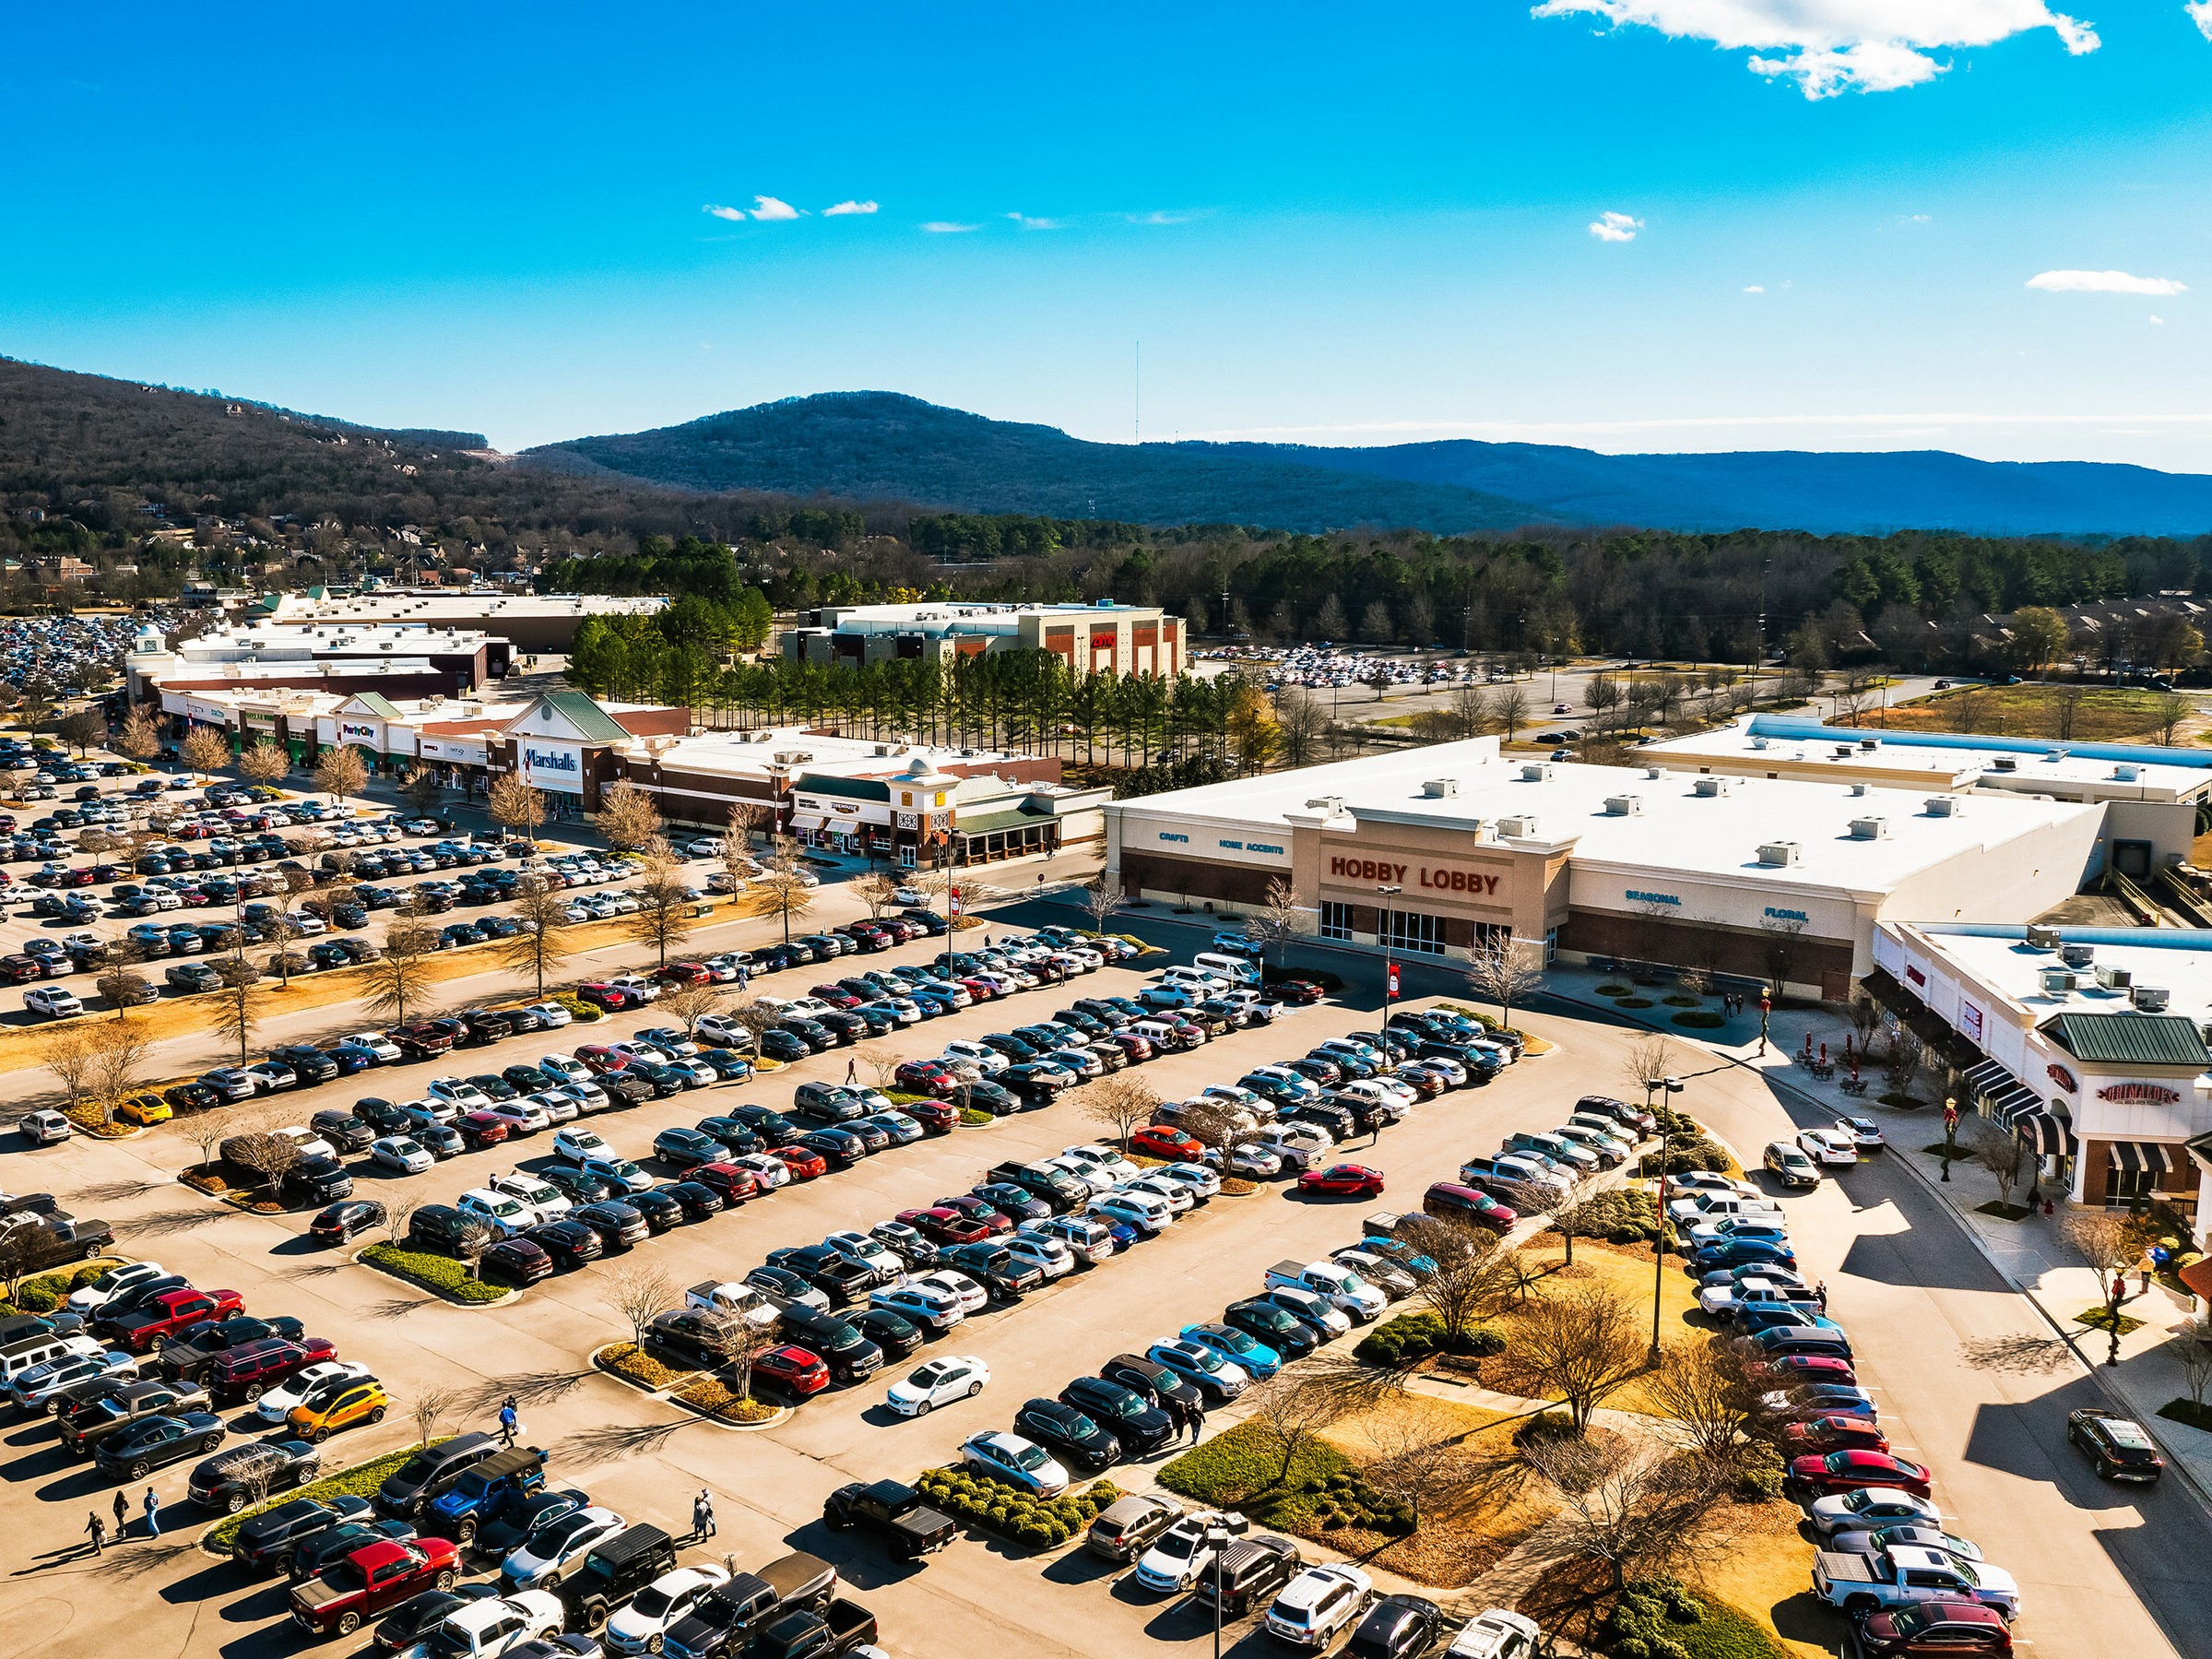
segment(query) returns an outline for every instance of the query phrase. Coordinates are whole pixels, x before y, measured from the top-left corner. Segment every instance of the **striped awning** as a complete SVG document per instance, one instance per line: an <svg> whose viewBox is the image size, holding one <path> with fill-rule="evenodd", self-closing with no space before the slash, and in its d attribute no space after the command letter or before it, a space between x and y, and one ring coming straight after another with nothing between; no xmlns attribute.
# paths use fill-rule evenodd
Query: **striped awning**
<svg viewBox="0 0 2212 1659"><path fill-rule="evenodd" d="M1994 1061L1985 1061L1970 1070L1965 1076L1966 1088L1972 1095L1994 1095L2017 1084L2005 1068Z"/></svg>
<svg viewBox="0 0 2212 1659"><path fill-rule="evenodd" d="M1999 1121L2010 1127L2021 1118L2043 1110L2043 1103L2036 1095L2017 1084L2013 1084L1993 1095L1991 1101L1991 1114Z"/></svg>
<svg viewBox="0 0 2212 1659"><path fill-rule="evenodd" d="M2027 1143L2039 1156L2049 1157L2077 1155L2078 1141L2064 1121L2047 1111L2040 1110L2013 1120L2010 1126L2017 1136Z"/></svg>
<svg viewBox="0 0 2212 1659"><path fill-rule="evenodd" d="M2147 1170L2154 1173L2167 1173L2171 1167L2167 1148L2161 1144L2118 1141L2108 1144L2108 1155L2111 1167L2123 1173L2133 1174Z"/></svg>

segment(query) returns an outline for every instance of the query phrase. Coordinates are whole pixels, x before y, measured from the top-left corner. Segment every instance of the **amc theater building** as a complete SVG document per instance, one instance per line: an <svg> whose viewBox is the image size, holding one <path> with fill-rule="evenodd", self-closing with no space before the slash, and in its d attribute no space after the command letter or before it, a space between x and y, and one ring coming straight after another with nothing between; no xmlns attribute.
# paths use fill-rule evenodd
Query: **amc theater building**
<svg viewBox="0 0 2212 1659"><path fill-rule="evenodd" d="M2102 803L1900 790L1866 784L1709 776L1655 766L1618 768L1503 757L1492 737L1115 802L1106 806L1108 873L1127 897L1237 914L1263 903L1272 882L1286 882L1320 938L1350 947L1464 961L1478 946L1503 938L1545 961L1628 958L1781 983L1793 995L1837 999L1874 966L1873 932L1881 919L2016 923L2040 916L2101 871L2108 851Z"/></svg>

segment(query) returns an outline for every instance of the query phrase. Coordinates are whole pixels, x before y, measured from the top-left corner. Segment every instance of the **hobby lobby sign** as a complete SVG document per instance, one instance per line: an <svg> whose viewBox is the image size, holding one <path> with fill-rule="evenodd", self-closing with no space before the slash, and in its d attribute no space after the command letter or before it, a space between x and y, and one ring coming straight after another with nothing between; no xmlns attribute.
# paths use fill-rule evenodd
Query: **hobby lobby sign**
<svg viewBox="0 0 2212 1659"><path fill-rule="evenodd" d="M1412 867L1406 864L1346 856L1331 856L1329 874L1343 879L1404 885L1409 869L1415 870L1415 887L1476 895L1496 895L1500 879L1497 875L1454 868Z"/></svg>

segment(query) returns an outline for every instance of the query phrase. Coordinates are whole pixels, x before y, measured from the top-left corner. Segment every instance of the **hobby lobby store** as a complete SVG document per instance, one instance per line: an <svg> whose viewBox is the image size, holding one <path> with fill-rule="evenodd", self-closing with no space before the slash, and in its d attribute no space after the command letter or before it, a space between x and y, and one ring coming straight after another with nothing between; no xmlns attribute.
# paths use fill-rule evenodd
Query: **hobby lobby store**
<svg viewBox="0 0 2212 1659"><path fill-rule="evenodd" d="M1504 757L1495 738L1481 738L1109 803L1107 871L1125 897L1236 914L1260 907L1276 883L1285 883L1319 937L1353 948L1461 960L1499 939L1543 961L1623 957L1782 984L1792 995L1838 998L1873 967L1874 929L1886 917L1947 922L2016 921L2043 914L2102 869L2105 809L2094 803L1890 789L1861 783L1711 776L1658 766L1609 767Z"/></svg>

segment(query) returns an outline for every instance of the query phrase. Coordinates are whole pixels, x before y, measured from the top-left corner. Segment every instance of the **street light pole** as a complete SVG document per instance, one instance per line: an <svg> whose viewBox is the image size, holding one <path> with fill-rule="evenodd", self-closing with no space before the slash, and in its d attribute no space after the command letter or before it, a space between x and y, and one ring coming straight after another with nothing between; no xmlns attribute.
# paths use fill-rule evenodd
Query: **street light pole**
<svg viewBox="0 0 2212 1659"><path fill-rule="evenodd" d="M1212 1590L1213 1659L1220 1659L1223 1621L1223 1592L1222 1576L1223 1561L1230 1535L1226 1529L1218 1525L1210 1525L1205 1535L1206 1541L1212 1553L1211 1567L1213 1580Z"/></svg>
<svg viewBox="0 0 2212 1659"><path fill-rule="evenodd" d="M1394 1000L1393 969L1391 954L1390 923L1391 913L1386 903L1380 909L1378 931L1384 953L1384 992L1383 1001L1386 1021L1390 1002ZM1376 890L1378 895L1386 899L1402 892L1402 887L1395 885L1378 885Z"/></svg>
<svg viewBox="0 0 2212 1659"><path fill-rule="evenodd" d="M1652 1335L1647 1361L1649 1367L1655 1369L1662 1361L1662 1315L1666 1234L1667 1173L1665 1164L1665 1138L1662 1132L1661 1138L1660 1168L1657 1200L1654 1253L1654 1286ZM1682 1093L1685 1085L1678 1077L1666 1077L1658 1082L1670 1095ZM1654 1084L1647 1083L1647 1107Z"/></svg>

